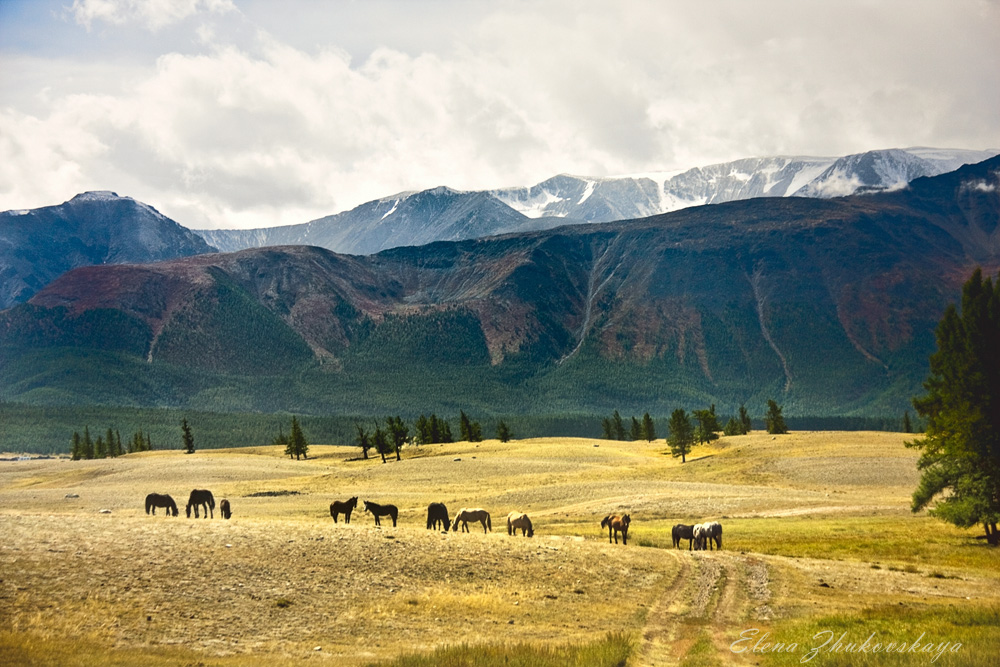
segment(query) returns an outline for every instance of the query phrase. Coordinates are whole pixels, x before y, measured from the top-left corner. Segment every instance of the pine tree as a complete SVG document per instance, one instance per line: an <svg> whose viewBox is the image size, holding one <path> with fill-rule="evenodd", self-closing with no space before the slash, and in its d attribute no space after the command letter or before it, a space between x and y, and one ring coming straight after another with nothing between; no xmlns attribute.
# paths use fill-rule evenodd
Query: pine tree
<svg viewBox="0 0 1000 667"><path fill-rule="evenodd" d="M689 453L694 443L694 434L690 419L687 414L683 409L676 409L671 416L668 427L669 431L667 440L673 457L682 457L682 463L686 463L686 454Z"/></svg>
<svg viewBox="0 0 1000 667"><path fill-rule="evenodd" d="M648 412L643 415L641 437L648 442L656 441L656 432L654 423Z"/></svg>
<svg viewBox="0 0 1000 667"><path fill-rule="evenodd" d="M395 418L391 417L386 418L387 427L387 431L392 449L395 453L397 461L401 459L401 449L409 434L409 430L400 417L396 416Z"/></svg>
<svg viewBox="0 0 1000 667"><path fill-rule="evenodd" d="M602 439L612 440L614 439L613 428L613 424L611 418L604 418L602 421Z"/></svg>
<svg viewBox="0 0 1000 667"><path fill-rule="evenodd" d="M421 414L417 419L415 423L415 437L417 444L432 444L433 442L430 431L430 424L425 415Z"/></svg>
<svg viewBox="0 0 1000 667"><path fill-rule="evenodd" d="M386 463L385 454L387 453L391 453L390 446L386 433L378 426L377 422L372 437L372 442L374 447L381 457L382 463Z"/></svg>
<svg viewBox="0 0 1000 667"><path fill-rule="evenodd" d="M72 436L71 453L71 460L80 460L82 456L82 441L78 432L74 431Z"/></svg>
<svg viewBox="0 0 1000 667"><path fill-rule="evenodd" d="M505 443L512 439L512 435L510 429L503 420L499 420L497 426L497 437L499 441Z"/></svg>
<svg viewBox="0 0 1000 667"><path fill-rule="evenodd" d="M908 411L904 411L904 414L902 428L904 433L912 433L912 426L910 418Z"/></svg>
<svg viewBox="0 0 1000 667"><path fill-rule="evenodd" d="M355 424L357 435L355 441L357 445L361 448L364 460L368 460L368 452L372 445L368 434L361 424Z"/></svg>
<svg viewBox="0 0 1000 667"><path fill-rule="evenodd" d="M741 405L739 411L739 420L742 426L742 434L749 434L752 430L752 420L747 411L744 405Z"/></svg>
<svg viewBox="0 0 1000 667"><path fill-rule="evenodd" d="M722 433L727 436L743 435L743 424L735 417L731 417L727 422Z"/></svg>
<svg viewBox="0 0 1000 667"><path fill-rule="evenodd" d="M94 444L89 433L89 427L85 425L85 430L83 438L83 458L88 459L93 459L95 456Z"/></svg>
<svg viewBox="0 0 1000 667"><path fill-rule="evenodd" d="M101 459L107 456L106 446L104 441L103 436L99 436L95 442L94 447L94 458Z"/></svg>
<svg viewBox="0 0 1000 667"><path fill-rule="evenodd" d="M693 415L698 423L695 436L699 444L710 442L718 438L717 431L721 430L714 412L714 405L709 410L697 410L693 411Z"/></svg>
<svg viewBox="0 0 1000 667"><path fill-rule="evenodd" d="M290 455L294 455L297 461L301 458L308 458L308 444L297 418L293 415L291 426L291 433L289 437L289 443L286 449L286 453L290 453Z"/></svg>
<svg viewBox="0 0 1000 667"><path fill-rule="evenodd" d="M926 420L925 437L907 444L922 450L917 466L922 473L918 487L913 495L911 508L915 513L935 502L930 514L961 527L983 526L988 544L1000 546L997 524L1000 520L1000 343L1000 273L995 286L989 278L983 281L981 269L976 269L962 289L961 312L952 304L947 308L936 330L937 349L930 357L930 375L924 383L926 394L912 400L918 414Z"/></svg>
<svg viewBox="0 0 1000 667"><path fill-rule="evenodd" d="M190 454L195 453L195 446L192 431L185 417L181 423L182 433L182 443L185 453Z"/></svg>
<svg viewBox="0 0 1000 667"><path fill-rule="evenodd" d="M787 434L788 430L782 415L782 408L774 400L768 399L767 403L768 407L767 413L765 417L765 423L768 434Z"/></svg>
<svg viewBox="0 0 1000 667"><path fill-rule="evenodd" d="M629 433L629 439L633 441L638 441L642 439L642 428L640 423L638 419L634 416L632 416L631 421L631 425Z"/></svg>
<svg viewBox="0 0 1000 667"><path fill-rule="evenodd" d="M113 430L109 427L106 432L106 456L113 458L117 456L115 448L115 441L114 434Z"/></svg>
<svg viewBox="0 0 1000 667"><path fill-rule="evenodd" d="M613 432L616 440L623 441L626 439L626 433L622 418L617 410L615 410L612 417Z"/></svg>
<svg viewBox="0 0 1000 667"><path fill-rule="evenodd" d="M440 431L441 429L439 442L444 443L449 443L453 442L453 438L449 422L446 420L442 419L439 421Z"/></svg>

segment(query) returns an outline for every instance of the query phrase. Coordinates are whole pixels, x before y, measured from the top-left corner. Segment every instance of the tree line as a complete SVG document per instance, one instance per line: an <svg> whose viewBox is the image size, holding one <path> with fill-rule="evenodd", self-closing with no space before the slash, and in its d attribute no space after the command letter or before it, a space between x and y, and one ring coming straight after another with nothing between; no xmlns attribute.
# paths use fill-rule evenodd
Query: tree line
<svg viewBox="0 0 1000 667"><path fill-rule="evenodd" d="M412 443L418 445L449 443L454 441L449 421L432 413L429 417L422 413L414 422L414 434L410 436L410 427L398 416L384 418L384 425L376 420L372 430L368 430L363 423L355 423L356 436L355 443L361 449L363 458L368 460L370 451L374 449L384 464L387 455L401 459L400 451L405 444ZM463 410L459 417L459 441L478 442L483 440L483 431L480 423L471 419ZM505 422L501 419L496 424L496 437L502 442L507 442L514 436Z"/></svg>

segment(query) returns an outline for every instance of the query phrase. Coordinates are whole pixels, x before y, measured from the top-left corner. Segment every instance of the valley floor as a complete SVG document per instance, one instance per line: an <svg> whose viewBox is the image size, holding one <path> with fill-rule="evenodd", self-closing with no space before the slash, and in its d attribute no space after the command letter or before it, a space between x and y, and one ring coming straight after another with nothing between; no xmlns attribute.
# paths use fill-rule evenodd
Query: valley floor
<svg viewBox="0 0 1000 667"><path fill-rule="evenodd" d="M637 443L558 438L413 447L399 461L357 460L357 449L314 445L307 461L291 461L276 448L147 453L100 461L37 460L0 462L0 658L2 664L297 664L304 660L346 665L363 664L457 644L583 644L622 631L636 640L629 665L797 663L831 631L859 644L874 631L882 641L952 643L935 664L988 664L1000 634L1000 555L967 532L907 511L916 480L915 452L902 446L908 436L882 433L795 433L731 437L696 449L685 464L670 457L663 442ZM491 511L493 532L445 533L425 529L426 506L444 501L453 515L463 505ZM711 519L724 524L723 551L696 552L672 548L671 526ZM379 529L359 505L350 524L332 522L327 506L354 495L401 508L398 527L385 517ZM191 488L207 488L233 504L233 519L184 519L184 503ZM633 519L628 546L611 544L599 521L611 512L629 512ZM909 663L894 655L844 653L820 653L812 664ZM179 518L144 515L143 500L149 492L170 493L182 510ZM526 511L535 523L535 538L508 537L504 517L512 510ZM765 642L796 643L796 650L783 654L760 650ZM969 614L988 620L958 628ZM912 665L931 662L927 653L915 655Z"/></svg>

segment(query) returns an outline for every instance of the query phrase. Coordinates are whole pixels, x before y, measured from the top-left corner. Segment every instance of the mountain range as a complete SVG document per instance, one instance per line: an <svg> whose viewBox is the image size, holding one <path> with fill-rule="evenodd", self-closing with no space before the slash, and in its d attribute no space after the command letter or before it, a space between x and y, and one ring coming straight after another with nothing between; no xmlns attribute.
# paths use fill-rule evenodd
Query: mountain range
<svg viewBox="0 0 1000 667"><path fill-rule="evenodd" d="M602 414L614 409L667 415L672 408L716 405L725 412L745 403L755 410L774 397L792 414L833 415L901 414L925 377L935 324L976 265L994 274L1000 266L1000 157L937 176L916 178L907 187L837 198L768 197L695 207L635 220L581 225L392 249L365 256L340 255L319 247L282 246L194 256L150 264L85 266L66 273L22 305L0 313L0 397L31 403L105 403L336 414L388 414L400 411L476 409L494 414Z"/></svg>
<svg viewBox="0 0 1000 667"><path fill-rule="evenodd" d="M1000 151L983 151L914 148L871 151L839 158L783 157L750 158L678 172L594 179L560 174L534 186L466 192L441 187L426 191L403 193L360 205L352 210L302 224L249 230L198 230L208 243L223 251L278 245L317 245L340 253L369 254L390 248L545 229L566 224L602 222L640 218L698 205L764 197L800 196L826 198L873 190L899 188L915 178L938 175L997 155Z"/></svg>

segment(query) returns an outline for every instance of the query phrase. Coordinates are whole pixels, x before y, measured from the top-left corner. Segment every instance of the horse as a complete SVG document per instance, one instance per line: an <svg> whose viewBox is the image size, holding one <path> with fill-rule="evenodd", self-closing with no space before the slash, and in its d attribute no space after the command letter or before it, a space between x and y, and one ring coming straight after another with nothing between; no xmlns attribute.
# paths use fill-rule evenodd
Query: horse
<svg viewBox="0 0 1000 667"><path fill-rule="evenodd" d="M450 520L446 506L442 503L432 503L428 506L427 525L427 529L438 529L439 526L443 527L444 532L448 532L450 525Z"/></svg>
<svg viewBox="0 0 1000 667"><path fill-rule="evenodd" d="M631 520L629 514L621 515L609 515L604 518L601 523L602 528L607 527L609 531L609 543L611 543L612 533L614 534L614 543L618 544L618 533L621 532L623 545L627 545L627 534Z"/></svg>
<svg viewBox="0 0 1000 667"><path fill-rule="evenodd" d="M228 520L232 516L230 503L227 498L220 501L220 514L222 518Z"/></svg>
<svg viewBox="0 0 1000 667"><path fill-rule="evenodd" d="M712 542L715 541L715 547L721 550L722 540L722 527L720 523L715 521L702 524L704 529L704 537L707 542L710 549L712 548ZM702 544L702 549L704 549L706 545Z"/></svg>
<svg viewBox="0 0 1000 667"><path fill-rule="evenodd" d="M462 525L462 532L469 532L468 521L479 521L482 525L484 529L484 534L492 530L491 519L490 515L486 510L479 508L463 508L457 514L452 525L452 531L458 531L460 522Z"/></svg>
<svg viewBox="0 0 1000 667"><path fill-rule="evenodd" d="M147 515L151 514L155 515L155 509L158 507L165 508L167 516L178 516L178 509L176 504L172 497L166 494L150 493L145 500L145 510Z"/></svg>
<svg viewBox="0 0 1000 667"><path fill-rule="evenodd" d="M358 498L355 496L346 501L335 501L330 504L330 515L337 524L339 514L344 514L345 522L349 524L350 522L351 515L357 504Z"/></svg>
<svg viewBox="0 0 1000 667"><path fill-rule="evenodd" d="M203 506L204 510L204 518L209 518L210 514L213 519L214 517L215 500L211 492L207 490L194 489L190 494L186 509L186 514L189 519L191 515L192 507L194 508L195 518L199 518L198 506Z"/></svg>
<svg viewBox="0 0 1000 667"><path fill-rule="evenodd" d="M376 527L380 525L380 517L387 515L391 517L394 528L397 524L398 510L396 506L391 504L383 505L368 501L364 501L364 510L371 513L374 517Z"/></svg>
<svg viewBox="0 0 1000 667"><path fill-rule="evenodd" d="M673 527L672 531L673 547L679 548L681 539L689 539L689 550L692 550L693 537L693 525L678 524Z"/></svg>
<svg viewBox="0 0 1000 667"><path fill-rule="evenodd" d="M516 530L521 529L523 536L532 537L534 533L532 524L529 518L526 514L519 512L510 512L507 516L508 535L516 535Z"/></svg>
<svg viewBox="0 0 1000 667"><path fill-rule="evenodd" d="M693 526L692 532L694 543L694 550L705 550L707 537L705 526L704 524L697 524Z"/></svg>

